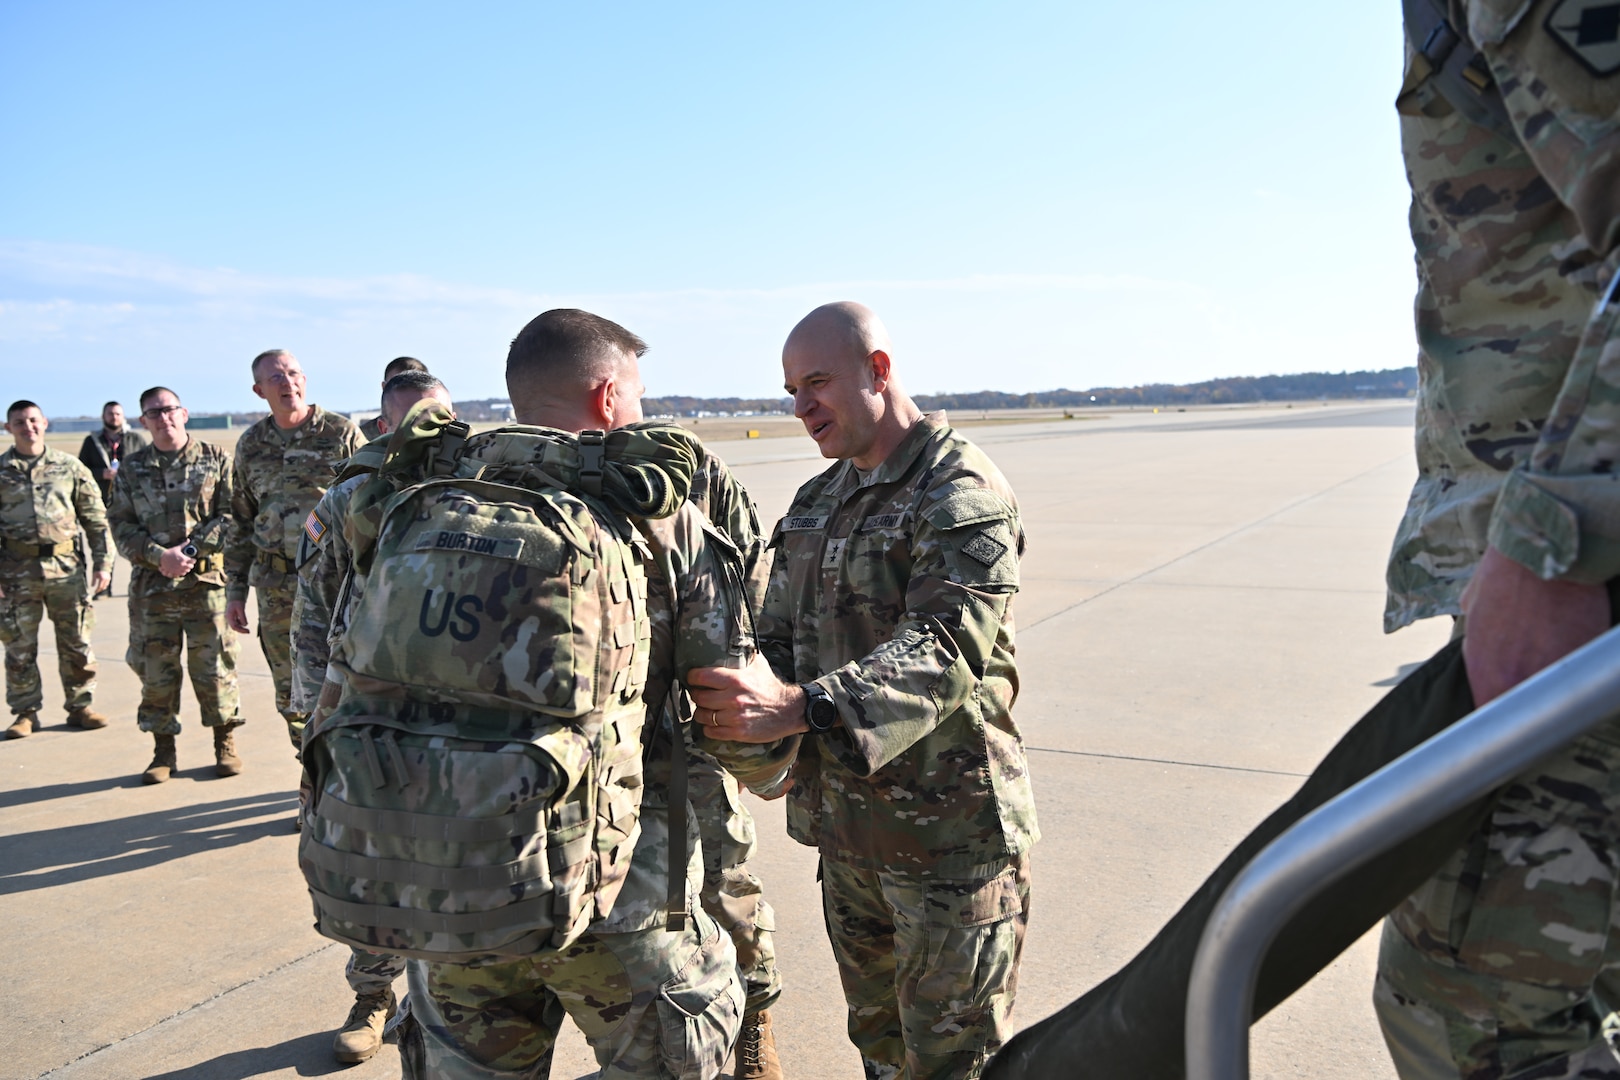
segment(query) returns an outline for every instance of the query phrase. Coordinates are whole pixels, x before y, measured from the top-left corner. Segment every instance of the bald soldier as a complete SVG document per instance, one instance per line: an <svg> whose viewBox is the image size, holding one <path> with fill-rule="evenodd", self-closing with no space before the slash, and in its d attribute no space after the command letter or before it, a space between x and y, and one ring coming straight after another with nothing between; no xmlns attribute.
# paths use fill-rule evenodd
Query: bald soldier
<svg viewBox="0 0 1620 1080"><path fill-rule="evenodd" d="M770 540L773 558L759 629L761 653L744 669L707 668L691 676L703 739L758 744L754 766L737 765L740 779L763 795L780 793L790 764L789 832L820 851L824 912L848 1007L848 1029L869 1078L972 1078L1007 1037L1030 897L1029 850L1038 837L1027 763L1010 710L1017 691L1011 608L1025 539L1012 489L988 458L949 426L943 413L923 415L899 385L887 332L871 310L847 301L818 307L795 327L783 349L784 384L810 437L836 464L802 487Z"/></svg>
<svg viewBox="0 0 1620 1080"><path fill-rule="evenodd" d="M307 400L305 375L293 354L279 349L260 353L251 363L254 393L266 401L271 415L257 422L241 436L234 453L231 527L225 552L227 587L226 619L239 634L251 631L245 604L250 586L257 593L260 644L274 679L277 708L286 722L293 747L299 748L305 717L291 702L291 664L292 608L297 579L294 563L304 520L331 483L334 465L350 457L363 443L357 427L344 416L326 411Z"/></svg>

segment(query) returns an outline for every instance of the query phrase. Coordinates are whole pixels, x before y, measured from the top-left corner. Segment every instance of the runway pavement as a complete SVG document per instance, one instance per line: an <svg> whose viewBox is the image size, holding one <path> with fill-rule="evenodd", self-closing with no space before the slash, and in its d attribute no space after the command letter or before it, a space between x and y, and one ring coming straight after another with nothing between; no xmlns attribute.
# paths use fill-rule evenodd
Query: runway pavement
<svg viewBox="0 0 1620 1080"><path fill-rule="evenodd" d="M1413 475L1410 404L1387 402L1180 412L1118 412L1096 419L996 425L972 430L1017 489L1031 541L1016 609L1022 693L1015 711L1029 746L1044 839L1034 851L1034 902L1016 1020L1033 1023L1104 978L1145 942L1235 841L1287 795L1330 745L1402 673L1446 641L1440 622L1382 635L1382 566ZM110 729L87 733L65 728L59 691L48 690L43 732L0 745L0 917L6 952L0 991L0 1076L84 1078L398 1077L396 1050L346 1070L329 1059L330 1038L352 1001L341 973L346 951L314 934L291 831L296 769L256 640L243 641L245 775L214 779L210 745L187 692L178 778L160 787L138 784L151 744L133 725L139 685L124 663L126 566L119 569L118 597L98 603L99 707L114 718ZM777 910L785 992L774 1012L783 1060L792 1078L858 1080L859 1062L843 1036L843 1007L816 900L814 854L786 839L780 805L753 801L763 848L756 867ZM1374 946L1370 936L1255 1029L1255 1077L1393 1078L1369 1005ZM798 485L823 466L806 438L716 444L773 520ZM567 1030L552 1075L566 1080L595 1073L582 1038ZM54 684L54 651L42 646L47 688Z"/></svg>

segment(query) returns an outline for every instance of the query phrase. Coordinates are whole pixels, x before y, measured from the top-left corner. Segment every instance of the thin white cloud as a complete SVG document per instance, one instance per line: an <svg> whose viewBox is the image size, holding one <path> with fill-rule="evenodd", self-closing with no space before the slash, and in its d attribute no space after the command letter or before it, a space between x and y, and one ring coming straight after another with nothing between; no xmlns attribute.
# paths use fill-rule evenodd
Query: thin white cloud
<svg viewBox="0 0 1620 1080"><path fill-rule="evenodd" d="M835 299L861 299L880 311L896 338L911 389L918 391L997 389L1014 391L1187 380L1228 374L1397 366L1410 362L1404 319L1345 324L1331 339L1322 335L1309 294L1250 297L1241 282L1198 282L1120 274L991 274L925 279L820 281L756 288L687 287L653 291L570 293L468 285L412 274L342 277L273 275L231 268L191 266L147 254L86 246L0 240L0 347L8 391L59 401L57 415L90 410L101 401L159 381L176 385L197 408L251 408L246 361L266 346L289 347L305 362L316 399L344 409L369 405L383 362L405 352L427 360L461 398L500 395L505 345L527 319L550 306L582 306L628 325L654 345L644 371L651 392L754 396L777 394L779 342L794 322L813 305Z"/></svg>

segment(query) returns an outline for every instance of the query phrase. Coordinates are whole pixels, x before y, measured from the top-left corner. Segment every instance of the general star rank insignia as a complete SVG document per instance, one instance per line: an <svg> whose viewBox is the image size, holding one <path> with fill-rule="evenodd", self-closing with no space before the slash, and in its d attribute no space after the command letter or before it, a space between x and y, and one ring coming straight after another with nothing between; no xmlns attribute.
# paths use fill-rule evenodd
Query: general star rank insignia
<svg viewBox="0 0 1620 1080"><path fill-rule="evenodd" d="M1596 77L1607 77L1620 71L1620 4L1611 0L1563 0L1553 6L1544 23L1546 31Z"/></svg>

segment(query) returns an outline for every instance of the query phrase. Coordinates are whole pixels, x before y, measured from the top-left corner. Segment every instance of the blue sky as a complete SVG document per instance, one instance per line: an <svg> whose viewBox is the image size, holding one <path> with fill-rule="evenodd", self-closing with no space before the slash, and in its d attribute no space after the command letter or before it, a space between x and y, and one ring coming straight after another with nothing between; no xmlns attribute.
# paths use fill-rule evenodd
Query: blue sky
<svg viewBox="0 0 1620 1080"><path fill-rule="evenodd" d="M798 316L827 299L862 299L889 322L903 379L912 391L1027 390L1411 364L1412 267L1393 97L1401 75L1400 12L1395 5L1033 3L1001 6L923 3L765 5L110 4L5 0L0 18L0 397L30 396L65 417L163 381L197 409L252 408L247 361L263 347L289 347L304 361L314 399L338 408L364 408L389 357L419 355L463 398L500 395L506 342L546 306L584 306L625 323L653 345L642 368L651 393L764 395L779 391L779 343Z"/></svg>

